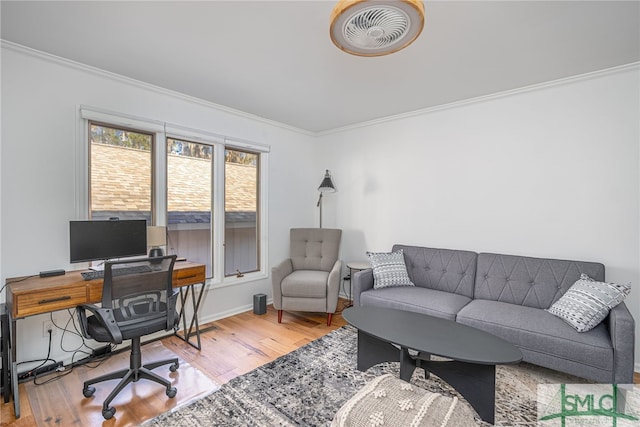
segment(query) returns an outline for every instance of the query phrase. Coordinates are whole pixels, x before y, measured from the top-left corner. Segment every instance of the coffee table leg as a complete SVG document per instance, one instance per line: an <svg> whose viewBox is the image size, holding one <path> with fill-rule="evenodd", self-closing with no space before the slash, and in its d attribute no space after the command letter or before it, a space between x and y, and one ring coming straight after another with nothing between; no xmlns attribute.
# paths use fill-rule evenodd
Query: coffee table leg
<svg viewBox="0 0 640 427"><path fill-rule="evenodd" d="M439 377L450 385L462 395L477 412L481 419L489 423L493 424L495 420L495 365L486 365L476 364L454 361L422 361L421 366Z"/></svg>
<svg viewBox="0 0 640 427"><path fill-rule="evenodd" d="M361 331L358 331L357 370L364 371L378 363L387 362L396 362L400 360L400 354L401 350L389 343L378 339Z"/></svg>
<svg viewBox="0 0 640 427"><path fill-rule="evenodd" d="M422 363L425 362L429 362L431 359L431 354L423 352L418 352L417 356L415 357L416 361L416 365L418 368L422 368ZM424 370L425 379L429 379L430 375L429 371L428 370Z"/></svg>
<svg viewBox="0 0 640 427"><path fill-rule="evenodd" d="M416 359L410 356L407 348L402 347L400 351L400 369L399 378L407 382L410 382L411 378L416 367Z"/></svg>

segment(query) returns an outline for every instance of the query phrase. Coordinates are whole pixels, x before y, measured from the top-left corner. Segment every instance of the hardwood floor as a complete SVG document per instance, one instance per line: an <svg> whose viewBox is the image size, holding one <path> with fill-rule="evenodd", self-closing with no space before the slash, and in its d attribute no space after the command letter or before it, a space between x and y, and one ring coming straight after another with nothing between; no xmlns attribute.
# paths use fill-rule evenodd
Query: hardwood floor
<svg viewBox="0 0 640 427"><path fill-rule="evenodd" d="M339 312L333 316L332 326L326 326L326 315L321 313L298 313L284 312L282 324L277 324L277 312L269 305L265 315L255 315L250 311L201 326L202 351L198 351L174 336L168 337L161 340L165 349L175 353L188 366L195 368L220 385L237 376L241 375L294 350L346 324ZM77 426L105 425L112 426L137 425L143 420L149 419L171 408L162 388L146 381L140 381L129 387L135 388L130 398L135 400L129 407L126 402L115 402L120 409L113 420L103 421L101 413L101 403L104 397L95 395L96 403L82 398L82 382L86 379L102 374L101 370L109 371L105 366L98 370L82 367L74 369L63 381L55 381L54 385L38 386L28 383L20 383L20 396L21 418L15 420L12 402L0 404L0 426L22 427L30 426L66 425L72 422ZM178 371L180 384L177 398L201 392L196 375L188 376L181 367ZM143 358L145 351L154 344L147 344L142 348ZM126 362L127 352L112 357L122 357ZM347 301L340 300L337 307L342 308ZM43 414L40 418L34 414Z"/></svg>
<svg viewBox="0 0 640 427"><path fill-rule="evenodd" d="M221 385L236 377L292 351L346 324L340 314L334 315L331 327L326 327L326 315L319 313L284 313L282 325L277 323L277 312L270 305L265 315L255 315L251 312L246 312L202 326L202 351L198 351L177 338L172 336L161 340L165 350L170 350L185 362L179 370L178 385L179 392L177 398L202 393L202 381L198 381L200 374L188 375L189 366L206 375L211 380ZM48 389L28 383L20 384L21 417L16 420L13 411L13 402L0 403L0 426L23 427L56 425L61 426L70 424L69 419L77 426L91 426L95 425L112 426L138 425L141 420L150 419L181 402L169 402L162 389L143 380L134 384L132 393L115 402L120 409L113 420L103 421L100 409L103 396L95 396L97 403L82 398L82 381L101 374L100 370L75 368L65 381L56 382L54 386ZM143 355L153 347L154 343L143 346ZM635 382L640 384L640 373L635 373ZM122 357L126 360L128 356L126 352L111 358ZM346 301L341 300L338 307L343 307ZM45 414L36 419L35 413ZM109 371L105 365L101 370Z"/></svg>

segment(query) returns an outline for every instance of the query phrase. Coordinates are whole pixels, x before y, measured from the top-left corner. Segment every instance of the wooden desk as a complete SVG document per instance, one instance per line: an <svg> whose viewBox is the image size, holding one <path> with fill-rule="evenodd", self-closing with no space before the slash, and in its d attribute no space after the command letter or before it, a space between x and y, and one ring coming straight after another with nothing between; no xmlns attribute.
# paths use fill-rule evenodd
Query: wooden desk
<svg viewBox="0 0 640 427"><path fill-rule="evenodd" d="M101 301L102 295L103 278L86 281L81 277L81 271L69 271L65 275L42 278L38 276L30 276L7 279L6 311L11 326L10 331L10 350L11 372L14 379L12 386L16 419L20 416L19 411L19 399L17 393L17 378L16 361L17 347L16 326L17 320L25 317L67 309L72 309L81 304L97 303ZM201 349L200 332L197 313L203 296L204 286L197 293L194 284L205 284L205 265L182 261L175 263L173 274L173 288L179 288L181 305L179 313L182 323L182 334L176 333L178 337L199 350ZM189 298L191 302L192 314L188 320L185 308ZM195 332L197 344L192 343L190 339Z"/></svg>

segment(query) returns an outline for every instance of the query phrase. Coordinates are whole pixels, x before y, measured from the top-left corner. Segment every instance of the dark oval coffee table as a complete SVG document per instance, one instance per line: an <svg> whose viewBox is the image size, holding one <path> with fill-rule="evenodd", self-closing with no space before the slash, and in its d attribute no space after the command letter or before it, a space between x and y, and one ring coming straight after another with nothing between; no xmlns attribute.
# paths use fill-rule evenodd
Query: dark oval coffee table
<svg viewBox="0 0 640 427"><path fill-rule="evenodd" d="M400 361L400 378L409 382L416 367L424 368L426 377L430 371L455 388L474 408L483 420L493 424L495 415L495 366L499 364L515 364L520 362L523 356L520 350L505 340L483 331L448 320L413 312L377 307L352 307L342 311L343 319L358 329L358 343L357 368L363 371L379 363L393 361ZM431 355L440 356L451 360L431 360ZM418 355L411 355L408 350L414 350Z"/></svg>

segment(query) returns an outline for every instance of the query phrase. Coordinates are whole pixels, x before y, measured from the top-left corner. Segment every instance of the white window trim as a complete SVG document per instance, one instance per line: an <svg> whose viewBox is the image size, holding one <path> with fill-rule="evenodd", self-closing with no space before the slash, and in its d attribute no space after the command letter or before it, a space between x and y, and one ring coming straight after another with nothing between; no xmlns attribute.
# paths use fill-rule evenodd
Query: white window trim
<svg viewBox="0 0 640 427"><path fill-rule="evenodd" d="M76 197L76 219L88 218L88 167L89 155L87 147L88 123L92 121L121 126L154 133L156 138L154 179L157 184L155 188L155 225L166 225L167 197L166 138L173 138L213 144L214 149L214 187L217 182L224 183L224 168L225 148L238 149L252 151L260 154L259 200L260 258L260 270L246 273L240 278L234 276L224 277L224 249L223 244L225 228L224 219L224 191L214 191L213 202L214 220L212 226L213 237L212 241L214 253L213 260L213 278L207 279L206 284L214 288L226 287L268 278L268 195L269 145L170 123L158 120L144 118L85 105L79 105L77 112L76 157L75 161Z"/></svg>

